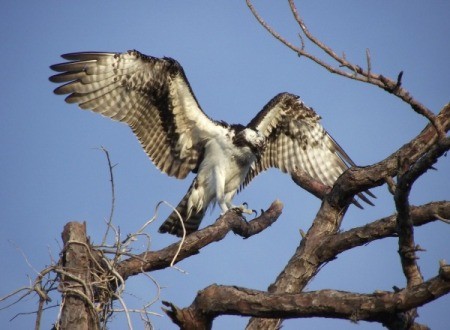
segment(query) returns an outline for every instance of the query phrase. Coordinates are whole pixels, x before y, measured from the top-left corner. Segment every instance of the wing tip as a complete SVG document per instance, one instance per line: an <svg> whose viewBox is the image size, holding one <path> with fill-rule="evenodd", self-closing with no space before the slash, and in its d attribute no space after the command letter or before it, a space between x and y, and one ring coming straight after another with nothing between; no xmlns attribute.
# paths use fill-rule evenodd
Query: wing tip
<svg viewBox="0 0 450 330"><path fill-rule="evenodd" d="M358 193L357 195L362 201L371 206L375 206L375 205L369 198L364 195L365 194L371 197L376 199L377 198L373 193L368 190L362 193ZM353 199L352 203L357 207L361 209L365 209L364 208L356 199Z"/></svg>
<svg viewBox="0 0 450 330"><path fill-rule="evenodd" d="M66 60L74 61L78 61L88 59L111 56L115 55L120 53L113 52L109 52L89 51L84 51L82 52L75 52L62 54L61 57Z"/></svg>

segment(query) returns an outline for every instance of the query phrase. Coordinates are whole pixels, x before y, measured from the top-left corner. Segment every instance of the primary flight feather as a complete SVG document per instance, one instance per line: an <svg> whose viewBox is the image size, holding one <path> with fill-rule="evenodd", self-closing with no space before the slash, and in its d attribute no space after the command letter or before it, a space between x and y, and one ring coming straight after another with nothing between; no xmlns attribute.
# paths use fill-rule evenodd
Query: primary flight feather
<svg viewBox="0 0 450 330"><path fill-rule="evenodd" d="M52 65L51 69L60 73L49 78L54 83L65 83L54 90L55 94L68 94L65 102L76 103L83 109L88 109L129 125L154 164L164 173L183 180L191 171L197 174L186 194L176 208L183 221L187 234L197 230L208 206L217 201L223 213L234 207L231 202L238 189L244 187L259 173L273 166L290 174L300 168L325 185L332 186L336 180L353 162L340 146L336 143L320 124L320 117L296 96L288 93L277 94L247 125L232 125L210 119L202 110L198 103L180 64L173 59L147 56L134 50L123 53L82 52L62 55L68 62ZM161 226L159 231L181 236L183 232L178 214L174 211ZM358 194L365 202L372 204L364 195Z"/></svg>

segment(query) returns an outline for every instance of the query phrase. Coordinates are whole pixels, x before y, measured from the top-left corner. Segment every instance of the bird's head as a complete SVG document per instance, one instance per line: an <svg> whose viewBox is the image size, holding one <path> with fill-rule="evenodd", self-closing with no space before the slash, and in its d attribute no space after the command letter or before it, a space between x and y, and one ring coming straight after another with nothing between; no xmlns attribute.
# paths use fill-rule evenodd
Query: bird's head
<svg viewBox="0 0 450 330"><path fill-rule="evenodd" d="M245 128L237 134L234 139L234 143L239 146L243 147L245 146L249 148L255 155L259 159L265 147L266 139L263 134L258 131L251 128Z"/></svg>

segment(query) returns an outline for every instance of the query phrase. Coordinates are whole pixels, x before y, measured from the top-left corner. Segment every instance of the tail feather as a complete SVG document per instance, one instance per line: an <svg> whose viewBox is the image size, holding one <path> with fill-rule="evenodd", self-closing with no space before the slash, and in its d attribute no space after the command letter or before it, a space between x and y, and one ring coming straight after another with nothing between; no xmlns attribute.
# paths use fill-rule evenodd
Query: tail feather
<svg viewBox="0 0 450 330"><path fill-rule="evenodd" d="M159 230L160 233L168 233L179 237L183 236L183 227L180 221L183 221L184 227L186 231L186 235L198 230L198 229L203 218L205 214L207 205L201 205L199 210L195 207L188 207L190 197L193 192L195 193L195 181L176 208L163 223L160 227Z"/></svg>

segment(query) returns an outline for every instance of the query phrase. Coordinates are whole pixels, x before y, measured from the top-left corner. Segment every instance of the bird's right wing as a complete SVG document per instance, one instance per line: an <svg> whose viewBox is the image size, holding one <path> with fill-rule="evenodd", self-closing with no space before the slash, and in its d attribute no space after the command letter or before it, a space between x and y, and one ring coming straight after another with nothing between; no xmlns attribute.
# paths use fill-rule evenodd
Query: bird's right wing
<svg viewBox="0 0 450 330"><path fill-rule="evenodd" d="M88 52L67 54L61 56L70 62L52 65L51 69L60 73L49 78L52 82L65 84L55 89L55 94L69 94L65 101L69 103L76 103L83 109L88 109L118 121L127 123L132 129L150 158L161 171L177 178L185 178L190 171L196 171L202 156L205 141L224 130L223 126L207 117L199 105L180 64L171 58L158 58L147 56L136 51L130 51L123 53L110 53Z"/></svg>

